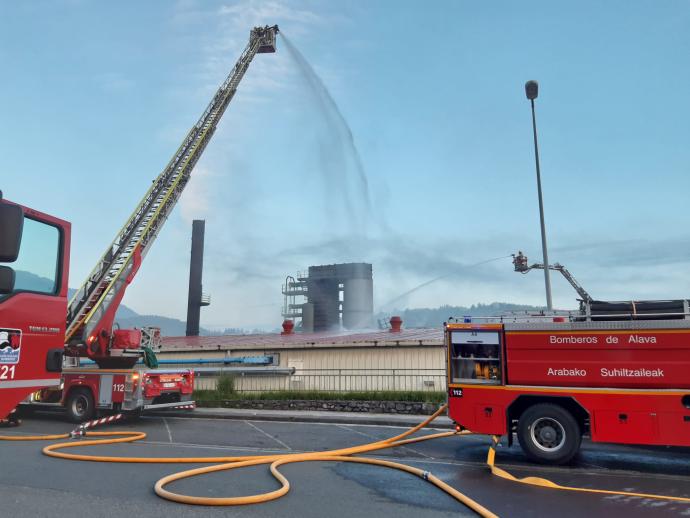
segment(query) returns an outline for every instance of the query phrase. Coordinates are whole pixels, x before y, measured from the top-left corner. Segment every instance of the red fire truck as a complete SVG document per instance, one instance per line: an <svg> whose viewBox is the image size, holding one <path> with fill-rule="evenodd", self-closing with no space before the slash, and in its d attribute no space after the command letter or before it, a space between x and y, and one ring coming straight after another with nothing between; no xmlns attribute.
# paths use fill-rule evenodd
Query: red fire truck
<svg viewBox="0 0 690 518"><path fill-rule="evenodd" d="M146 354L141 330L118 329L115 323L116 312L125 293L190 178L193 169L208 144L250 63L257 53L274 52L278 26L252 28L249 42L232 70L163 170L153 181L142 199L72 298L67 302L71 228L68 222L0 198L0 420L5 419L23 399L27 405L64 405L74 421L87 420L98 408L136 412L152 408L189 405L193 388L193 372L188 370L151 370L135 367ZM61 375L64 356L73 359L88 358L96 365L92 368L66 369Z"/></svg>
<svg viewBox="0 0 690 518"><path fill-rule="evenodd" d="M137 415L148 410L175 407L193 407L192 395L194 383L194 372L190 370L133 368L126 369L72 368L63 368L61 382L58 387L48 387L33 393L23 403L23 409L56 406L64 406L68 417L71 421L79 423L90 419L96 411L114 411Z"/></svg>
<svg viewBox="0 0 690 518"><path fill-rule="evenodd" d="M515 433L526 456L537 462L558 464L570 461L578 452L583 434L588 434L592 441L644 445L690 446L690 316L688 300L664 301L610 302L583 300L579 311L553 316L509 316L486 319L466 318L462 321L444 324L447 349L449 415L461 428L484 434L507 435L510 444Z"/></svg>

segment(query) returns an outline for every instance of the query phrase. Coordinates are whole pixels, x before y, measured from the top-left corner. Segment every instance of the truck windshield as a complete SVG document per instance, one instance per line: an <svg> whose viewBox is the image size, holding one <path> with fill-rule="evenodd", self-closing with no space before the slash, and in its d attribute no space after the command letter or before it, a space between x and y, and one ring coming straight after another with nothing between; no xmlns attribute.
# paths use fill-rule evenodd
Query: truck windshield
<svg viewBox="0 0 690 518"><path fill-rule="evenodd" d="M23 291L30 291L51 294L58 292L60 236L59 228L26 217L25 219L19 256L16 262L9 264L15 271L16 276L14 292Z"/></svg>

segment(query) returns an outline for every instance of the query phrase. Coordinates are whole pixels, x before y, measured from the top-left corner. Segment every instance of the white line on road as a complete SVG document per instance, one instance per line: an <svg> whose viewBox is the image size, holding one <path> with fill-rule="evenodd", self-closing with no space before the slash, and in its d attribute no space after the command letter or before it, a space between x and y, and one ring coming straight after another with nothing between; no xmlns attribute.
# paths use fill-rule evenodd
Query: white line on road
<svg viewBox="0 0 690 518"><path fill-rule="evenodd" d="M353 432L368 438L374 439L379 442L381 439L377 437L370 434L365 433L361 431L353 429L347 426L339 424L338 426L339 428ZM410 447L406 446L399 446L399 448L404 449L419 455L428 459L434 459L434 457L425 454Z"/></svg>
<svg viewBox="0 0 690 518"><path fill-rule="evenodd" d="M270 453L284 453L286 449L282 448L256 447L229 445L216 445L189 443L183 443L177 442L173 444L175 447L199 449L220 450L225 450L243 452ZM149 444L155 446L163 446L168 447L171 443L160 441L138 441L142 444ZM297 450L291 449L290 451L294 453L312 453L312 450Z"/></svg>
<svg viewBox="0 0 690 518"><path fill-rule="evenodd" d="M267 422L271 423L310 426L333 426L343 423L331 422L293 421L287 420L257 419L249 419L253 422ZM357 424L349 423L346 425L353 427L363 427L408 430L412 425L392 425L370 424ZM241 422L242 420L234 418L189 417L168 417L169 419L178 420L195 420L200 421L204 420L211 421L232 421ZM451 428L424 427L424 430L438 432L449 431ZM161 419L157 416L152 415L142 417L142 419ZM491 442L489 438L487 443Z"/></svg>
<svg viewBox="0 0 690 518"><path fill-rule="evenodd" d="M571 468L526 464L517 464L510 462L502 462L499 467L512 471L526 471L532 475L545 473L564 474L576 474L601 477L613 477L623 479L631 477L645 479L688 482L688 476L645 472L610 468L605 468L598 470L579 470ZM466 467L486 469L485 461L458 460L437 458L421 459L417 457L411 457L388 455L377 455L372 452L362 456L402 462L444 466ZM274 453L279 453L285 450L255 447L232 446L208 444L182 443L176 442L173 446L184 448L216 450L225 450L241 452L251 452L259 454ZM139 441L140 444L169 447L170 443L158 441L145 441ZM312 453L318 450L290 450L294 453Z"/></svg>
<svg viewBox="0 0 690 518"><path fill-rule="evenodd" d="M244 421L244 422L258 431L267 437L271 438L272 439L281 445L288 450L292 450L292 448L285 443L279 439L266 432L257 426L252 423L248 421Z"/></svg>
<svg viewBox="0 0 690 518"><path fill-rule="evenodd" d="M170 443L173 443L173 440L171 431L167 421L166 418L163 418L163 422L167 431Z"/></svg>
<svg viewBox="0 0 690 518"><path fill-rule="evenodd" d="M482 461L459 461L455 460L421 459L417 457L406 457L387 455L376 455L372 453L368 453L361 456L389 460L393 460L403 462L413 462L425 464L431 464L455 466L480 467L484 467L487 465ZM189 443L180 443L178 442L173 444L176 447L196 449L221 450L256 453L260 454L273 453L280 453L285 450L259 447L230 446ZM170 443L159 441L144 441L137 441L141 444L146 444L154 446L158 446L169 447ZM294 453L315 453L323 450L290 450Z"/></svg>

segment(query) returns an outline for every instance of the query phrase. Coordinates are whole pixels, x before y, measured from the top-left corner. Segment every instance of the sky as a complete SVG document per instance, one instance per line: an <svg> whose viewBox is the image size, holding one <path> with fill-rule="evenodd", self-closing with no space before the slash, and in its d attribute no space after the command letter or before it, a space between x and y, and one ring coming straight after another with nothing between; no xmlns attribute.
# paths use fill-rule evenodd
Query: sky
<svg viewBox="0 0 690 518"><path fill-rule="evenodd" d="M274 23L305 60L299 61L280 38L277 53L256 56L180 200L123 301L139 313L185 318L192 219L206 219L204 289L213 299L202 311L201 326L274 329L280 324L283 280L312 265L351 262L373 263L375 310L501 302L545 304L542 272L513 273L509 255L522 249L531 261L542 261L530 109L523 84L532 78L541 84L536 105L549 258L565 265L594 298L608 300L690 297L690 236L687 199L690 188L690 0L643 1L517 2L419 1L199 0L101 3L65 1L0 2L0 135L3 159L0 184L6 198L73 222L70 286L78 287L205 107L247 44L250 27ZM552 276L554 303L558 308L574 308L576 295L563 278ZM313 67L317 81L304 68Z"/></svg>

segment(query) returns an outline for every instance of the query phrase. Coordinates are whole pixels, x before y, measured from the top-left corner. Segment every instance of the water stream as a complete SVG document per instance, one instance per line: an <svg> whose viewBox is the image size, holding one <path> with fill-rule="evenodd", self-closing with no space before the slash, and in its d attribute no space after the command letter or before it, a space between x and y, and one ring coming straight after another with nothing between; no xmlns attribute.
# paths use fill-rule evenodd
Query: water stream
<svg viewBox="0 0 690 518"><path fill-rule="evenodd" d="M313 68L291 41L281 32L279 34L289 55L294 62L298 71L308 87L308 92L313 99L327 131L328 142L320 147L320 161L321 171L328 183L334 185L337 189L336 196L340 197L351 221L366 225L368 219L374 216L370 195L368 179L350 127L328 89ZM355 178L347 178L353 174Z"/></svg>

